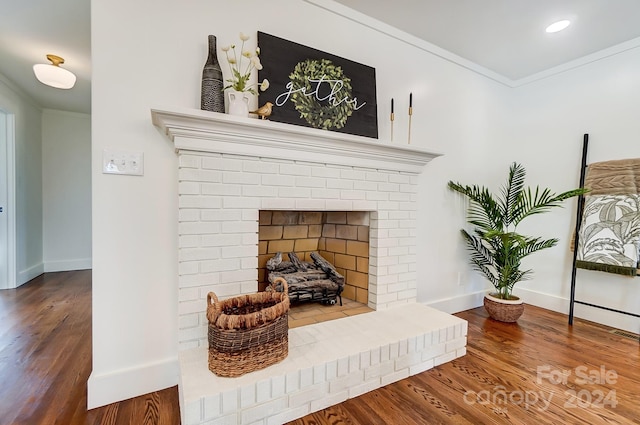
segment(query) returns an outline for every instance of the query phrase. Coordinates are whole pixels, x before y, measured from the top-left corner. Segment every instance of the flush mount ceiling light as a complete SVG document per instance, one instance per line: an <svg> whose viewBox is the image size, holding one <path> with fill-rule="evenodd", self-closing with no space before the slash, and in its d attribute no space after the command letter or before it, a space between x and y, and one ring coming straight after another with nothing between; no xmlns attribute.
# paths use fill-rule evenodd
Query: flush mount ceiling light
<svg viewBox="0 0 640 425"><path fill-rule="evenodd" d="M37 64L33 66L34 74L39 81L44 84L55 88L64 89L69 89L73 87L76 81L76 76L69 71L60 67L60 64L64 63L64 59L56 55L48 54L46 57L52 64Z"/></svg>
<svg viewBox="0 0 640 425"><path fill-rule="evenodd" d="M548 26L545 31L548 33L553 33L561 31L565 29L570 25L570 21L568 20L562 20L557 22L556 22Z"/></svg>

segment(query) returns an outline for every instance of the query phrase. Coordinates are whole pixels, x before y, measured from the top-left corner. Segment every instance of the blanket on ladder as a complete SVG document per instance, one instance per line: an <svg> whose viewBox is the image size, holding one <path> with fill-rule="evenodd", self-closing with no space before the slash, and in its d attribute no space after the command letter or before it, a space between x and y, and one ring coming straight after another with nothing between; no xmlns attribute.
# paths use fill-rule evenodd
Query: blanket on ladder
<svg viewBox="0 0 640 425"><path fill-rule="evenodd" d="M631 276L636 276L640 253L640 158L593 163L589 165L584 185L591 190L585 197L581 226L578 241L577 267L585 269L597 270Z"/></svg>

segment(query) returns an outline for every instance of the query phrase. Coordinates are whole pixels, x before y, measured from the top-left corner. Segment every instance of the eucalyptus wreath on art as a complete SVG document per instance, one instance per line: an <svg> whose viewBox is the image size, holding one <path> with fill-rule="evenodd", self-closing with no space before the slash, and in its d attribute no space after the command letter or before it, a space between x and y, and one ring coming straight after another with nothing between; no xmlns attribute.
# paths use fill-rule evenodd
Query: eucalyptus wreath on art
<svg viewBox="0 0 640 425"><path fill-rule="evenodd" d="M289 76L291 82L296 89L304 88L304 90L292 93L291 98L295 108L306 122L313 127L327 130L343 128L355 109L352 102L342 102L335 104L331 99L323 105L318 99L316 95L308 95L317 89L312 86L311 80L325 79L327 84L331 84L331 88L339 95L338 101L346 97L351 98L352 90L351 79L344 74L342 68L336 65L329 60L325 59L316 60L308 59L297 64ZM341 84L341 87L335 87L334 84Z"/></svg>

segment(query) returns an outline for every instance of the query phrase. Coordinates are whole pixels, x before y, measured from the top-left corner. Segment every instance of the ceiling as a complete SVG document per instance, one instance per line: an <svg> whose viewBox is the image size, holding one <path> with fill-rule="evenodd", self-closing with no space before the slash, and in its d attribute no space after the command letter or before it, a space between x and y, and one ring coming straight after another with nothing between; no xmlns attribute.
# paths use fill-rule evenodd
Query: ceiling
<svg viewBox="0 0 640 425"><path fill-rule="evenodd" d="M640 0L395 0L391 2L383 0L335 0L341 4L446 50L493 72L514 85L536 75L626 42L631 47L640 46ZM43 107L90 114L91 94L90 0L0 0L2 4L0 18L0 73ZM31 69L34 63L47 63L45 55L51 53L65 57L64 67L75 73L78 78L75 88L68 90L60 90L45 86L36 80ZM553 34L543 32L547 25L559 19L572 19L572 24L567 30Z"/></svg>

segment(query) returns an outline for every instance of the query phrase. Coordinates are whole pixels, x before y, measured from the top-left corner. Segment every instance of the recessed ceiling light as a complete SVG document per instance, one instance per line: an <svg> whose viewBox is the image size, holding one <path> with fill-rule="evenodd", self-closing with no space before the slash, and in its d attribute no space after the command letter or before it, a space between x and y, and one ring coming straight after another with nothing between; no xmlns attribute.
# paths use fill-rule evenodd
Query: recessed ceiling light
<svg viewBox="0 0 640 425"><path fill-rule="evenodd" d="M548 26L545 31L548 33L553 33L561 31L565 29L570 25L570 21L568 20L562 20L557 22L556 22Z"/></svg>

